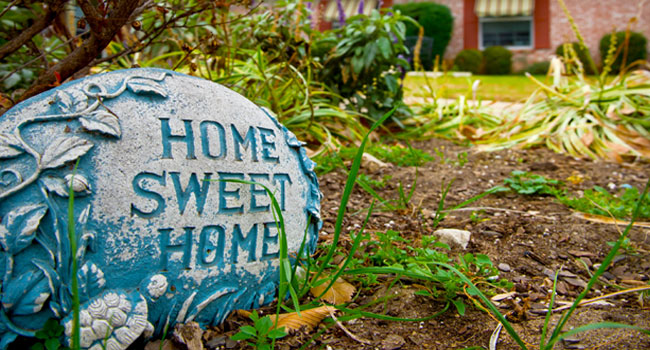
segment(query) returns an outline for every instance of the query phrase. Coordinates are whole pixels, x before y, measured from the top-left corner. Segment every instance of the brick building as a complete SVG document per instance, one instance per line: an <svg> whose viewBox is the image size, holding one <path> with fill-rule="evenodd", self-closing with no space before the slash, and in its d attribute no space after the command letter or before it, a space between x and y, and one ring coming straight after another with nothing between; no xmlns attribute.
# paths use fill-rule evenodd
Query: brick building
<svg viewBox="0 0 650 350"><path fill-rule="evenodd" d="M499 45L508 47L513 53L514 69L520 69L531 63L546 60L554 53L557 46L568 41L577 41L569 22L557 0L436 0L435 2L449 6L454 17L454 27L451 40L445 54L445 58L452 59L463 49L468 48L482 49L488 46ZM650 1L642 0L564 0L595 60L600 61L598 46L602 36L614 30L625 30L629 23L631 30L641 32L650 39ZM320 28L327 29L338 11L335 0L320 0L322 10L321 20ZM390 1L368 0L363 4L382 4L386 7L395 3L418 2L422 1L395 0ZM358 7L361 0L345 0L341 3L350 6L348 12L355 9L354 4ZM636 18L636 22L630 23L631 18Z"/></svg>

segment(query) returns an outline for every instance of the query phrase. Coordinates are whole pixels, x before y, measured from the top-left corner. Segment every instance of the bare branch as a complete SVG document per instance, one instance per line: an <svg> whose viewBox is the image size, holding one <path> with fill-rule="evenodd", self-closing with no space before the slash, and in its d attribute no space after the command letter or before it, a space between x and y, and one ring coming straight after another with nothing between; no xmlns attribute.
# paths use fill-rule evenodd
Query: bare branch
<svg viewBox="0 0 650 350"><path fill-rule="evenodd" d="M62 82L92 62L111 41L115 35L128 20L130 15L140 4L142 0L138 1L126 0L121 0L116 2L113 8L103 22L103 26L100 32L91 31L90 36L78 47L65 58L42 74L38 78L18 100L23 100L47 90L54 86L57 81L57 74Z"/></svg>
<svg viewBox="0 0 650 350"><path fill-rule="evenodd" d="M103 17L100 13L96 7L87 0L81 0L77 2L79 6L84 14L84 18L90 27L92 32L97 33L101 33L103 25L102 24Z"/></svg>
<svg viewBox="0 0 650 350"><path fill-rule="evenodd" d="M59 13L62 11L67 0L52 0L49 5L44 16L41 17L33 23L30 27L23 31L16 37L4 44L0 49L0 61L20 48L36 35L49 26Z"/></svg>

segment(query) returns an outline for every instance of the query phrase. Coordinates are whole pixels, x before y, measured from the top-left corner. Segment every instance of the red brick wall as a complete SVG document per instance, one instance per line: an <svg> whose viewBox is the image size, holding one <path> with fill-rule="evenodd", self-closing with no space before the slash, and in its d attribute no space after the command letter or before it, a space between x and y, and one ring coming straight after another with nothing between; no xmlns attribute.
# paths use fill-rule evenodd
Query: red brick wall
<svg viewBox="0 0 650 350"><path fill-rule="evenodd" d="M641 32L650 40L650 1L646 1L643 7L639 9L640 0L564 0L596 62L600 62L598 46L601 37L614 29L619 30L625 30L629 20L634 17L638 19L631 27L632 30ZM547 60L554 53L557 46L564 42L577 40L565 15L557 0L536 0L541 3L546 1L550 2L550 20L548 26L550 28L548 48L514 52L515 69L519 69L533 62ZM449 6L454 17L454 33L445 54L445 58L452 59L466 46L464 37L470 33L464 33L464 3L475 2L472 0L439 0L434 2ZM394 0L395 3L411 2L407 0ZM412 2L420 2L423 0L416 0ZM541 39L536 36L536 40Z"/></svg>

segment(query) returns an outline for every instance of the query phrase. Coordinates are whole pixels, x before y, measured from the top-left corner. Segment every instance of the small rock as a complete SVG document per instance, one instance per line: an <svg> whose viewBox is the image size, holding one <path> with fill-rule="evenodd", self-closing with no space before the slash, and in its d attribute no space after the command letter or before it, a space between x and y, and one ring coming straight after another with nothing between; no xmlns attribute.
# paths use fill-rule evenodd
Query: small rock
<svg viewBox="0 0 650 350"><path fill-rule="evenodd" d="M625 255L618 255L614 257L612 261L612 264L617 264L617 263L622 261L626 259L628 257Z"/></svg>
<svg viewBox="0 0 650 350"><path fill-rule="evenodd" d="M439 237L440 242L450 245L450 246L455 245L462 247L464 249L466 249L470 239L471 235L470 231L455 229L438 229L433 234Z"/></svg>
<svg viewBox="0 0 650 350"><path fill-rule="evenodd" d="M381 349L384 350L391 350L400 349L406 343L404 338L396 334L388 334L381 342Z"/></svg>
<svg viewBox="0 0 650 350"><path fill-rule="evenodd" d="M587 285L587 283L581 279L579 278L565 278L564 281L565 281L571 285L576 287L585 288Z"/></svg>
<svg viewBox="0 0 650 350"><path fill-rule="evenodd" d="M549 279L554 280L555 276L555 272L552 270L548 268L544 268L542 272L545 276L546 275Z"/></svg>
<svg viewBox="0 0 650 350"><path fill-rule="evenodd" d="M178 350L179 348L175 346L173 342L169 339L165 339L161 348L161 340L157 340L149 342L145 345L144 350Z"/></svg>
<svg viewBox="0 0 650 350"><path fill-rule="evenodd" d="M483 231L482 233L488 236L496 238L500 238L504 235L502 233L490 230L485 230L487 231Z"/></svg>
<svg viewBox="0 0 650 350"><path fill-rule="evenodd" d="M561 270L558 275L560 276L558 277L572 278L576 278L577 276L577 275L565 270Z"/></svg>
<svg viewBox="0 0 650 350"><path fill-rule="evenodd" d="M499 270L505 272L509 272L511 271L511 267L508 264L504 263L499 263L497 267L498 267Z"/></svg>
<svg viewBox="0 0 650 350"><path fill-rule="evenodd" d="M562 339L562 342L566 344L575 344L580 342L580 339L573 337L567 337Z"/></svg>
<svg viewBox="0 0 650 350"><path fill-rule="evenodd" d="M563 295L567 295L568 293L568 288L567 284L563 281L559 281L556 286L556 290L558 294Z"/></svg>
<svg viewBox="0 0 650 350"><path fill-rule="evenodd" d="M194 321L183 324L175 324L172 336L173 340L178 344L182 345L189 350L204 350L202 340L203 331L200 327L198 323Z"/></svg>
<svg viewBox="0 0 650 350"><path fill-rule="evenodd" d="M606 278L608 280L615 280L616 278L616 276L615 276L611 273L607 271L602 274L602 277Z"/></svg>
<svg viewBox="0 0 650 350"><path fill-rule="evenodd" d="M584 251L570 250L569 249L568 253L574 256L579 257L595 257L596 255L592 253Z"/></svg>
<svg viewBox="0 0 650 350"><path fill-rule="evenodd" d="M205 344L208 349L216 349L222 346L226 345L226 341L228 337L224 335L219 335L207 341Z"/></svg>
<svg viewBox="0 0 650 350"><path fill-rule="evenodd" d="M367 169L370 173L375 172L379 170L380 169L385 168L390 166L390 164L381 161L372 155L368 153L363 153L362 157L361 166L362 168Z"/></svg>

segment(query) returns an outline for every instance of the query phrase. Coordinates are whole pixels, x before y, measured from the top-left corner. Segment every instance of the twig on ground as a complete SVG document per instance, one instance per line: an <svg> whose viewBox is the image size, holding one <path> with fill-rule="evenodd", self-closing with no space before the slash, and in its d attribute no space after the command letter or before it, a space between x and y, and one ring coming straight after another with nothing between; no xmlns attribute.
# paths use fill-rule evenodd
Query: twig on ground
<svg viewBox="0 0 650 350"><path fill-rule="evenodd" d="M345 327L337 318L334 313L334 311L330 309L329 311L330 315L340 329L347 335L352 339L358 342L364 344L369 345L373 344L369 341L361 338L359 338L352 333L348 330Z"/></svg>

